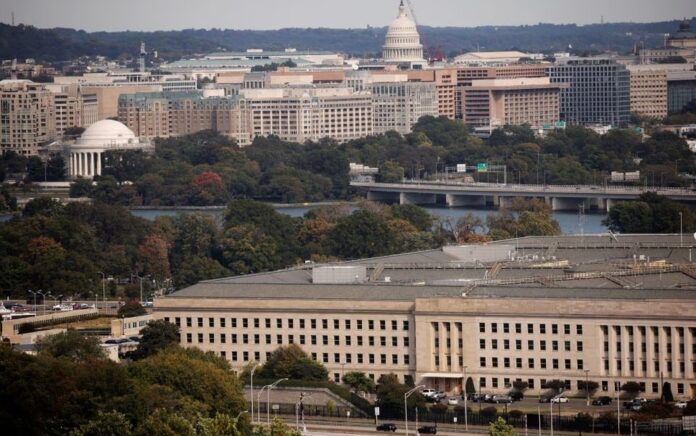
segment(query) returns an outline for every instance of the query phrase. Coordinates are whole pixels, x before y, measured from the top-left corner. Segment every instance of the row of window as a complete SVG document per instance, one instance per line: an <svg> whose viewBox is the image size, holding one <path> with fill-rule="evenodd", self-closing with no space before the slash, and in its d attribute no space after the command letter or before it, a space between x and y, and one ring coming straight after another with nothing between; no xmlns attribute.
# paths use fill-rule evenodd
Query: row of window
<svg viewBox="0 0 696 436"><path fill-rule="evenodd" d="M660 353L660 342L653 342L653 350L656 355ZM666 354L671 354L673 349L672 343L668 341L665 345ZM623 349L621 340L616 342L615 351L621 353ZM679 343L678 346L679 354L685 354L685 343ZM647 342L641 342L641 353L647 353ZM634 350L634 342L628 342L628 352L633 354ZM609 341L604 341L603 345L603 349L605 353L609 352ZM693 342L691 352L692 354L696 354L696 343Z"/></svg>
<svg viewBox="0 0 696 436"><path fill-rule="evenodd" d="M486 377L479 377L479 390L489 387L488 380L490 380L490 388L512 388L512 381L510 378ZM602 392L609 392L610 382L606 380L602 380L600 384ZM685 383L677 383L677 394L682 395L685 393ZM651 393L659 393L659 382L651 382ZM527 381L529 389L533 389L537 386L535 378L529 378ZM612 386L615 393L621 391L621 382L614 382ZM564 380L564 390L572 390L571 380ZM547 379L539 379L539 387L544 389L547 384ZM639 382L641 392L646 392L646 382ZM575 388L580 391L583 380L577 380ZM524 381L519 378L514 381Z"/></svg>
<svg viewBox="0 0 696 436"><path fill-rule="evenodd" d="M563 351L569 352L572 351L572 341L563 341ZM499 339L490 339L490 349L495 350L499 348ZM557 340L550 341L552 351L559 351L560 342ZM502 349L506 350L510 350L511 342L508 338L507 339L502 340ZM527 340L527 350L531 351L535 350L535 340ZM547 340L539 340L539 350L543 351L547 350ZM486 339L479 339L479 350L485 350L487 346L487 342ZM523 350L523 341L518 338L515 342L515 350ZM580 352L584 351L583 341L576 341L576 351Z"/></svg>
<svg viewBox="0 0 696 436"><path fill-rule="evenodd" d="M385 347L389 344L393 347L399 347L399 338L393 335L388 343L387 336L368 336L365 342L363 336L355 336L355 345L360 346L366 345L371 347L377 345ZM235 344L241 343L244 344L262 344L262 335L258 334L230 334L230 343ZM354 345L352 336L344 336L334 335L331 339L331 344L337 346L343 345L350 346ZM282 345L284 342L284 335L280 334L275 335L275 342L273 342L273 335L269 334L264 334L264 344L273 344ZM227 334L223 333L218 334L212 333L208 333L208 343L216 343L216 336L221 344L227 343ZM305 345L306 341L307 335L296 335L288 334L286 343L291 344L295 343L295 337L297 336L301 345ZM330 337L327 335L321 335L321 345L330 345ZM310 345L318 345L318 335L309 335ZM401 338L401 343L403 347L409 347L410 343L410 338L406 336ZM186 333L186 343L193 343L193 333ZM197 333L197 343L204 343L204 333Z"/></svg>
<svg viewBox="0 0 696 436"><path fill-rule="evenodd" d="M672 361L667 361L664 367L662 366L660 361L655 360L653 363L653 370L657 373L664 369L668 373L672 373L674 368ZM617 358L613 366L615 370L619 372L624 370L623 361ZM635 361L629 359L627 367L629 371L634 372L636 366ZM643 360L640 361L641 371L645 373L648 365L647 361ZM679 373L684 374L685 372L685 362L678 362ZM610 371L610 361L605 359L603 361L603 367L605 371ZM696 373L696 360L692 364L693 371Z"/></svg>
<svg viewBox="0 0 696 436"><path fill-rule="evenodd" d="M387 330L388 325L392 331L397 330L409 331L409 321L405 320L400 323L396 320L387 321L383 320L376 321L371 319L365 323L361 319L356 320L346 319L341 324L341 320L337 319L330 320L326 319L309 319L309 325L311 329L317 329L320 321L321 323L321 328L325 330L331 325L333 329L339 329L348 330L352 329L354 324L357 330L362 330L366 324L368 330L375 330L377 325L380 330ZM306 320L302 318L296 321L295 319L289 319L275 318L275 327L279 329L287 328L292 330L296 325L301 329L305 329L307 324ZM261 328L262 319L258 318L240 318L241 328L249 328L253 323L253 328ZM210 317L207 320L207 326L213 328L217 327L222 328L226 328L228 319L223 317L218 318ZM273 321L270 317L263 319L264 326L268 329L272 328ZM230 328L238 328L238 318L230 318ZM197 327L204 327L204 317L196 317L196 323ZM186 327L193 327L193 317L186 317ZM181 327L181 317L175 317L174 322L177 326ZM170 322L170 318L166 316L165 321Z"/></svg>
<svg viewBox="0 0 696 436"><path fill-rule="evenodd" d="M561 360L556 358L551 359L541 358L539 360L539 369L548 369L547 360L551 360L551 369L562 369L569 370L573 369L584 370L584 363L583 359L577 359L575 362L575 368L573 368L572 359L563 359L563 368L560 367ZM496 368L500 367L500 362L502 359L502 367L507 368L512 368L513 359L508 357L501 358L495 357L488 358L486 357L480 357L479 367L486 368L489 361L492 368ZM524 358L514 358L514 367L519 369L524 368ZM528 358L526 369L535 369L535 358Z"/></svg>
<svg viewBox="0 0 696 436"><path fill-rule="evenodd" d="M378 359L380 365L397 365L401 364L405 365L409 365L411 357L407 354L400 355L396 354L386 355L388 354L378 354L371 353L367 354L359 353L347 353L343 354L339 353L321 353L321 362L326 363L334 363L342 365L355 363L360 364L368 363L375 365ZM261 353L257 351L252 353L248 351L230 351L230 358L232 362L249 362L253 356L253 361L261 362ZM310 353L313 360L318 361L319 357L318 353ZM265 356L266 361L270 360L271 353L266 351ZM221 356L227 358L227 351L220 351ZM355 362L353 358L355 355Z"/></svg>
<svg viewBox="0 0 696 436"><path fill-rule="evenodd" d="M489 323L490 333L498 333L499 331L498 327L499 323ZM502 333L510 333L512 324L508 323L502 323ZM535 324L527 323L526 328L528 334L535 334ZM570 324L563 324L563 334L570 335L572 329ZM520 334L522 333L523 327L522 323L515 323L514 326L515 333ZM484 322L479 322L479 333L486 333L487 329L487 324ZM551 334L559 334L559 324L551 324ZM575 331L577 335L583 335L583 327L580 323L575 326ZM547 334L547 328L546 324L539 324L539 334Z"/></svg>

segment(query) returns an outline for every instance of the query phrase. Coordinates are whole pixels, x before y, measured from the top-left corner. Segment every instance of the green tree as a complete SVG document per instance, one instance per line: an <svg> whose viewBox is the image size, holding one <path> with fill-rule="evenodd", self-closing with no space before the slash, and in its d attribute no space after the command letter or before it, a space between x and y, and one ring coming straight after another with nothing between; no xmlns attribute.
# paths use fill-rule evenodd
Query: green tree
<svg viewBox="0 0 696 436"><path fill-rule="evenodd" d="M279 417L274 417L272 421L270 426L264 425L258 425L254 427L253 431L252 436L301 436L301 433L293 429L282 421Z"/></svg>
<svg viewBox="0 0 696 436"><path fill-rule="evenodd" d="M363 372L347 372L343 377L343 383L350 386L356 393L362 392L366 393L373 392L375 387L374 381L370 378Z"/></svg>
<svg viewBox="0 0 696 436"><path fill-rule="evenodd" d="M195 430L197 436L242 436L242 434L249 434L249 422L245 414L240 415L238 419L226 414L218 414L213 417L202 417L198 419Z"/></svg>
<svg viewBox="0 0 696 436"><path fill-rule="evenodd" d="M511 436L516 435L513 425L508 425L502 417L498 417L495 422L490 423L488 431L488 436Z"/></svg>
<svg viewBox="0 0 696 436"><path fill-rule="evenodd" d="M466 394L472 394L476 393L476 388L473 380L472 377L467 377L465 388Z"/></svg>
<svg viewBox="0 0 696 436"><path fill-rule="evenodd" d="M377 394L377 400L375 404L380 407L380 411L384 417L403 417L404 401L404 395L411 388L404 384L399 383L397 376L394 374L385 374L380 377L376 390ZM423 395L418 392L414 392L408 399L408 407L411 411L416 407L421 408L425 407L425 402Z"/></svg>
<svg viewBox="0 0 696 436"><path fill-rule="evenodd" d="M629 398L634 398L641 392L641 388L639 384L639 383L631 381L623 384L620 388Z"/></svg>
<svg viewBox="0 0 696 436"><path fill-rule="evenodd" d="M128 436L132 434L131 424L123 414L115 411L109 412L103 412L99 411L97 416L85 424L70 432L70 436Z"/></svg>
<svg viewBox="0 0 696 436"><path fill-rule="evenodd" d="M303 380L312 380L323 381L328 378L328 372L322 364L312 359L296 343L291 345L278 347L270 356L266 362L261 368L258 373L258 377L267 379L276 378L285 378Z"/></svg>
<svg viewBox="0 0 696 436"><path fill-rule="evenodd" d="M377 177L377 181L384 183L400 183L403 181L405 173L404 168L395 162L389 161L383 164L379 167L379 171Z"/></svg>
<svg viewBox="0 0 696 436"><path fill-rule="evenodd" d="M157 410L152 414L141 424L137 427L134 433L135 436L197 436L194 428L188 420L176 414L172 414L161 410Z"/></svg>
<svg viewBox="0 0 696 436"><path fill-rule="evenodd" d="M179 329L175 324L169 323L163 320L155 320L149 322L141 331L142 336L137 348L131 355L134 360L143 359L153 355L162 350L166 349L179 343Z"/></svg>
<svg viewBox="0 0 696 436"><path fill-rule="evenodd" d="M223 413L234 416L246 409L246 403L243 397L240 383L237 378L230 370L229 363L222 358L211 353L205 353L196 349L185 349L177 347L169 347L144 359L131 363L128 368L129 373L136 383L166 386L175 392L201 404L211 416L217 413Z"/></svg>
<svg viewBox="0 0 696 436"><path fill-rule="evenodd" d="M585 396L593 396L598 389L599 388L599 384L597 382L593 381L589 381L579 380L578 383L578 389L584 392L585 392Z"/></svg>
<svg viewBox="0 0 696 436"><path fill-rule="evenodd" d="M69 195L71 198L86 197L91 197L94 189L92 180L87 179L83 178L77 178L70 186Z"/></svg>
<svg viewBox="0 0 696 436"><path fill-rule="evenodd" d="M73 361L80 362L87 361L93 359L100 359L105 358L105 354L97 338L84 335L75 330L69 329L67 331L52 335L45 336L37 340L35 347L39 354L44 354L59 358L66 358Z"/></svg>
<svg viewBox="0 0 696 436"><path fill-rule="evenodd" d="M432 229L433 221L433 217L424 209L415 205L406 204L402 205L394 205L390 207L391 215L395 218L402 219L407 221L420 231L429 231Z"/></svg>
<svg viewBox="0 0 696 436"><path fill-rule="evenodd" d="M120 318L127 318L145 315L147 312L143 306L136 300L130 300L118 309L117 316Z"/></svg>
<svg viewBox="0 0 696 436"><path fill-rule="evenodd" d="M352 259L379 256L393 253L396 245L396 235L392 232L384 219L378 215L364 210L357 210L347 217L340 219L336 225L329 233L329 244L331 253L337 256Z"/></svg>
<svg viewBox="0 0 696 436"><path fill-rule="evenodd" d="M672 391L670 382L664 382L662 388L661 401L669 403L674 401L674 397Z"/></svg>

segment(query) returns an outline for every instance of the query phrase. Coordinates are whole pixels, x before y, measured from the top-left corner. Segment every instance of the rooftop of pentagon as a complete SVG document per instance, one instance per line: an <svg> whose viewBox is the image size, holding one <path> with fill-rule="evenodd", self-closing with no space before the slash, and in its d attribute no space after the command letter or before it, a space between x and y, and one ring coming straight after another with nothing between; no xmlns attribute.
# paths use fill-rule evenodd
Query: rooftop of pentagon
<svg viewBox="0 0 696 436"><path fill-rule="evenodd" d="M170 295L166 298L312 299L385 300L412 300L416 298L458 297L493 298L516 298L649 299L696 299L696 264L696 242L693 235L626 235L603 234L548 237L529 237L479 244L446 246L438 249L328 264L308 263L284 270L204 281Z"/></svg>

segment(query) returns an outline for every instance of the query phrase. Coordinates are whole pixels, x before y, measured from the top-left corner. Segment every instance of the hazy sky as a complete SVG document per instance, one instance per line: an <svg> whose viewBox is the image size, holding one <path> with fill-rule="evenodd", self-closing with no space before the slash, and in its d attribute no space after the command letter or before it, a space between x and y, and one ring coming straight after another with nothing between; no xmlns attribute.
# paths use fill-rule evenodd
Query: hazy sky
<svg viewBox="0 0 696 436"><path fill-rule="evenodd" d="M150 0L0 0L0 21L9 23L14 10L16 23L30 24L39 27L68 27L89 30L164 30L194 28L272 29L287 27L326 27L337 28L375 26L385 26L394 18L399 0ZM602 15L607 22L627 21L646 22L696 16L696 0L422 0L412 0L419 23L434 26L512 25L545 23L574 23L583 24L600 22Z"/></svg>

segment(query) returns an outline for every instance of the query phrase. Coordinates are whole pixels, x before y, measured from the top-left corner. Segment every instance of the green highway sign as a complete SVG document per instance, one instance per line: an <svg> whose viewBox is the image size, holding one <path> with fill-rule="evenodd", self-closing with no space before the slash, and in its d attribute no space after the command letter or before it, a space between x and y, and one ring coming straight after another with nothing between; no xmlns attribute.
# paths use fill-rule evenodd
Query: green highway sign
<svg viewBox="0 0 696 436"><path fill-rule="evenodd" d="M488 164L486 163L478 163L477 166L477 172L482 173L484 173L488 171Z"/></svg>

